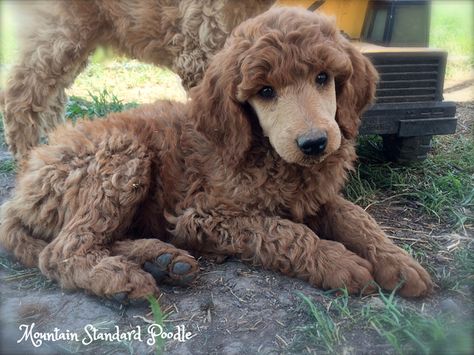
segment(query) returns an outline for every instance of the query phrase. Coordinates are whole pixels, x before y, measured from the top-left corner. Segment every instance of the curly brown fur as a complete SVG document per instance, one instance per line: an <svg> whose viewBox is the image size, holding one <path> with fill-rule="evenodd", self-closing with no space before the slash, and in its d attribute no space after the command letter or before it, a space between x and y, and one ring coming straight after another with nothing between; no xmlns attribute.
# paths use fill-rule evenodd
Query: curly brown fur
<svg viewBox="0 0 474 355"><path fill-rule="evenodd" d="M111 116L104 120L62 127L51 135L49 145L35 149L19 175L15 196L4 207L0 237L3 245L29 266L39 265L43 273L69 288L82 288L104 297L125 292L134 299L157 291L152 275L163 255L176 258L173 265L185 266L189 273L176 278L183 279L194 275L197 265L184 250L205 254L238 256L243 260L305 280L317 287L328 288L346 287L352 293L370 291L373 279L389 291L402 282L401 294L405 296L424 296L433 288L430 277L420 265L390 241L366 212L341 197L340 193L355 159L354 141L361 113L373 98L377 76L373 66L345 40L326 17L294 9L277 9L240 24L213 60L202 81L190 94L192 99L186 104L162 102ZM309 157L297 149L297 135L312 133L325 130L329 141L324 152ZM261 97L261 88L271 86L278 95L269 100ZM316 84L315 79L322 71L329 75L324 85ZM280 130L289 130L290 134L280 135ZM172 267L163 269L170 274Z"/></svg>
<svg viewBox="0 0 474 355"><path fill-rule="evenodd" d="M4 111L6 141L15 157L20 160L25 157L30 149L38 144L41 133L49 131L63 121L66 99L65 90L85 67L89 55L99 45L111 46L123 54L149 63L168 67L179 75L185 88L189 89L199 82L210 58L221 48L228 34L240 22L269 8L276 0L246 0L242 1L224 0L72 0L21 2L16 6L20 7L22 34L20 43L19 62L12 70L6 87Z"/></svg>

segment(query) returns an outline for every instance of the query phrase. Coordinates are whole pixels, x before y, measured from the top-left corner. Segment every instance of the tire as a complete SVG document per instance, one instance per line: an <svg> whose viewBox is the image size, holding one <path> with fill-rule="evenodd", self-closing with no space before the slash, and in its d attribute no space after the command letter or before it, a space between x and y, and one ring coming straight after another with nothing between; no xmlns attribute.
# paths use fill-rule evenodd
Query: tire
<svg viewBox="0 0 474 355"><path fill-rule="evenodd" d="M383 135L383 149L386 159L399 163L405 164L425 160L431 148L431 135L411 137L399 137L395 135Z"/></svg>

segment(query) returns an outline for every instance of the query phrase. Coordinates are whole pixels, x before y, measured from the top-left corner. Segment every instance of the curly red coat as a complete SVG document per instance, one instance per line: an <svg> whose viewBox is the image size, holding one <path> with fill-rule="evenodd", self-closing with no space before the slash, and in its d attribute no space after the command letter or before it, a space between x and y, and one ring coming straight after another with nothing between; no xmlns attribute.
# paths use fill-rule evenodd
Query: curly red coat
<svg viewBox="0 0 474 355"><path fill-rule="evenodd" d="M198 264L185 250L206 254L233 255L258 265L306 280L316 287L329 288L347 287L350 292L371 292L374 280L387 290L397 288L403 296L424 296L432 289L432 282L427 272L405 252L393 244L365 211L344 199L340 193L355 159L354 140L362 111L373 99L377 75L370 62L337 32L332 21L321 15L294 9L276 9L240 24L206 72L202 83L193 89L188 104L159 102L93 122L83 121L76 126L63 126L51 134L49 145L35 149L19 175L15 195L4 207L0 236L2 244L27 266L39 266L43 273L68 288L82 288L101 296L139 298L158 291L156 283L164 280L187 283L193 280L198 270ZM280 114L284 107L297 107L297 111L282 116L291 132L315 131L323 126L329 141L324 156L308 157L296 148L297 137L290 138L284 145L272 138L280 123L266 122ZM281 95L266 101L259 96L262 87L271 87ZM329 74L327 87L314 86L314 77L322 72ZM292 150L291 161L282 158L281 149ZM322 119L322 112L330 112L334 105L335 116ZM304 102L322 98L323 102L315 107ZM292 106L295 100L302 105Z"/></svg>

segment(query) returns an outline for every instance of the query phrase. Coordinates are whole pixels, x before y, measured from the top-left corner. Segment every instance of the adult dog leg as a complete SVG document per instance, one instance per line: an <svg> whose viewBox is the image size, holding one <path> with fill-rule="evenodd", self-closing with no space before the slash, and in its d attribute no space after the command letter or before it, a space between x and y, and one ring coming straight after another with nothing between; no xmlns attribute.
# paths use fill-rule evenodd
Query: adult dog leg
<svg viewBox="0 0 474 355"><path fill-rule="evenodd" d="M173 245L162 241L158 239L136 239L132 240L124 240L113 243L111 247L111 255L124 256L130 261L138 265L151 274L158 283L164 282L180 284L188 284L194 280L199 270L199 266L197 262L187 251L177 248Z"/></svg>
<svg viewBox="0 0 474 355"><path fill-rule="evenodd" d="M34 28L22 45L19 55L20 62L13 67L7 82L5 94L4 117L6 141L16 159L23 159L29 150L38 144L41 132L55 127L57 123L63 120L64 105L66 101L64 91L74 80L76 76L85 65L88 56L95 46L95 38L100 32L94 26L84 27L88 30L78 30L74 21L61 21L60 15L50 15L51 19L43 14L44 18L38 19L38 27Z"/></svg>
<svg viewBox="0 0 474 355"><path fill-rule="evenodd" d="M259 216L251 217L219 216L214 213L205 216L201 213L188 211L188 212L169 221L175 224L173 244L200 251L226 255L234 255L263 267L305 280L315 286L327 289L333 289L347 287L349 292L354 293L370 289L369 285L372 280L370 263L349 251L342 244L331 241L320 240L311 229L304 225L280 218Z"/></svg>
<svg viewBox="0 0 474 355"><path fill-rule="evenodd" d="M318 216L315 229L323 236L343 244L350 250L370 261L374 267L374 278L384 289L393 290L400 282L404 282L399 291L402 296L409 297L424 296L432 290L433 284L429 275L418 262L417 262L402 249L393 244L370 215L361 208L341 197L337 197L323 206L321 212Z"/></svg>

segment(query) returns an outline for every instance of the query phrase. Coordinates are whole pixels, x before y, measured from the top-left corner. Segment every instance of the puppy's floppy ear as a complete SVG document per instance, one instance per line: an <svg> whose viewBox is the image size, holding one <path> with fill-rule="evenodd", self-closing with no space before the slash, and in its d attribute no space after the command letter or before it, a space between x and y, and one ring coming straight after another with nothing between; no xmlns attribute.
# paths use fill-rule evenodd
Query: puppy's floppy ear
<svg viewBox="0 0 474 355"><path fill-rule="evenodd" d="M371 104L375 96L375 92L378 75L372 63L347 41L343 38L343 48L349 57L351 63L352 69L347 78L343 79L340 83L336 83L337 107L336 119L346 139L352 139L357 136L361 115L366 108Z"/></svg>
<svg viewBox="0 0 474 355"><path fill-rule="evenodd" d="M196 129L215 145L219 153L230 163L237 163L243 158L246 151L250 148L251 140L251 126L245 112L244 104L237 100L237 86L242 81L241 65L243 54L250 46L249 42L241 40L234 42L227 46L215 56L205 74L202 82L191 93L195 108L195 112L199 112L197 119Z"/></svg>

